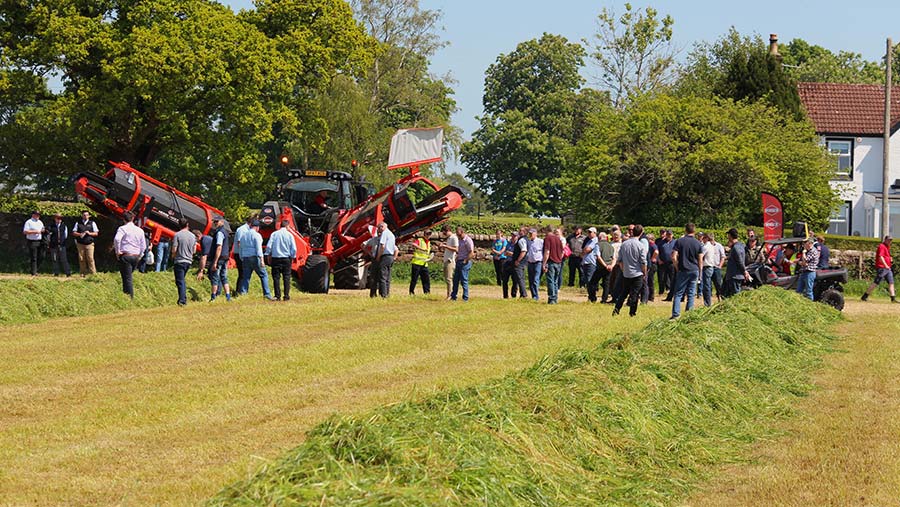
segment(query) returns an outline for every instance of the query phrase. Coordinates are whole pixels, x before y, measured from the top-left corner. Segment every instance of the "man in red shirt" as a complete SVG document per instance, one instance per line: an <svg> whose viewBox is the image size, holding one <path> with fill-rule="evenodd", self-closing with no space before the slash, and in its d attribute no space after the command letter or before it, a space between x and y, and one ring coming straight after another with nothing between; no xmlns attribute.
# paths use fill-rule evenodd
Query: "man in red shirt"
<svg viewBox="0 0 900 507"><path fill-rule="evenodd" d="M543 244L543 270L546 275L547 284L548 300L548 304L556 304L558 300L558 295L562 279L562 267L564 246L560 237L552 228L547 228L546 235Z"/></svg>
<svg viewBox="0 0 900 507"><path fill-rule="evenodd" d="M875 265L877 272L875 280L867 289L861 299L865 302L873 290L883 281L887 281L889 285L889 291L892 302L896 302L895 286L892 269L892 260L890 248L893 239L889 236L885 236L883 242L879 244L876 253Z"/></svg>

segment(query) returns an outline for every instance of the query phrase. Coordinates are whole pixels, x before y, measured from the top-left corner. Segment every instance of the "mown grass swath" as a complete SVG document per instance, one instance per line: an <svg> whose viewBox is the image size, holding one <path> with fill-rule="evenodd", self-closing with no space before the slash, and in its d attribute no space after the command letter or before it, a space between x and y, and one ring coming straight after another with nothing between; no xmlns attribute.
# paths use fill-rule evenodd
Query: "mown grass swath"
<svg viewBox="0 0 900 507"><path fill-rule="evenodd" d="M772 431L769 420L789 413L792 400L808 391L808 374L831 344L823 328L840 318L836 312L781 289L766 288L750 292L708 309L693 311L676 323L658 321L637 334L614 339L593 350L572 350L549 357L523 372L490 383L389 406L358 417L335 417L311 430L305 442L246 481L228 487L211 501L212 505L294 503L316 505L668 505L717 464L739 459L744 445Z"/></svg>

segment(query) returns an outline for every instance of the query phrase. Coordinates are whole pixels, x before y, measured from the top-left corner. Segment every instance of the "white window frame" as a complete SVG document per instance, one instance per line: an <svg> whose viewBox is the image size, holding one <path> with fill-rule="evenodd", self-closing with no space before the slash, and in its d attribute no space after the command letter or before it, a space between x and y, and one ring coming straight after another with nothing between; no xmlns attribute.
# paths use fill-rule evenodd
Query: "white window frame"
<svg viewBox="0 0 900 507"><path fill-rule="evenodd" d="M826 138L825 143L827 151L837 157L837 165L833 179L840 180L853 180L854 161L853 159L854 147L854 140L850 138ZM839 150L833 149L831 145L842 145L847 147L847 154L843 153ZM846 160L847 166L847 171L840 171L841 160Z"/></svg>
<svg viewBox="0 0 900 507"><path fill-rule="evenodd" d="M827 232L829 234L842 235L851 235L852 231L852 201L844 201L840 208L833 213L829 219L829 224ZM834 228L834 224L846 224L846 233L842 234ZM842 210L845 213L842 217Z"/></svg>

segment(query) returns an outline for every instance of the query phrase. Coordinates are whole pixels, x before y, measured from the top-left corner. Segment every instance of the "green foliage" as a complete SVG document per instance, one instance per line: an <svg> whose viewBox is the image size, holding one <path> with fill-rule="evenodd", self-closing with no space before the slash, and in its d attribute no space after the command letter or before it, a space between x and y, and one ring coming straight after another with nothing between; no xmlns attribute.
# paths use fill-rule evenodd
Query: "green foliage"
<svg viewBox="0 0 900 507"><path fill-rule="evenodd" d="M819 45L812 45L802 39L794 39L787 44L779 47L779 52L782 56L787 71L796 81L803 82L860 83L871 84L883 84L885 76L883 66L878 63L865 60L860 54L842 50L835 53Z"/></svg>
<svg viewBox="0 0 900 507"><path fill-rule="evenodd" d="M583 64L584 49L558 35L544 34L541 38L523 42L511 54L499 56L486 72L484 103L486 115L480 118L480 127L473 135L472 140L463 146L462 161L469 168L468 177L490 194L491 204L499 210L558 215L561 190L558 183L568 150L583 130L584 112L593 109L592 103L605 97L594 92L581 94L577 91L583 80L578 72ZM584 105L584 110L578 111L576 104Z"/></svg>
<svg viewBox="0 0 900 507"><path fill-rule="evenodd" d="M9 121L0 125L0 167L5 167L4 185L34 185L68 194L64 179L78 170L103 171L107 159L123 160L188 192L201 195L227 210L238 208L247 199L259 199L274 181L262 147L272 140L273 130L288 132L310 143L322 138L316 118L311 116L310 97L327 85L336 73L354 74L369 61L371 43L344 2L336 0L257 2L257 9L236 14L219 3L208 0L173 1L167 0L111 2L62 0L54 3L4 3L0 15L4 23L2 73L26 72L34 79L19 79L18 92L0 99ZM50 73L62 76L62 89L52 94L34 88Z"/></svg>
<svg viewBox="0 0 900 507"><path fill-rule="evenodd" d="M672 42L674 19L668 15L660 19L656 10L647 6L643 13L633 9L631 3L624 3L625 12L618 17L613 10L603 7L597 19L597 30L592 41L584 41L590 46L592 62L600 69L600 80L604 87L610 91L615 107L624 107L628 100L652 91L665 83L674 64L675 51Z"/></svg>
<svg viewBox="0 0 900 507"><path fill-rule="evenodd" d="M745 293L707 309L693 311L677 322L656 322L634 335L615 338L592 350L568 350L546 358L525 371L492 382L393 405L356 416L335 417L310 430L304 442L245 481L229 486L211 501L211 505L253 505L279 503L313 505L667 505L686 493L719 465L744 458L750 443L775 431L773 420L791 413L791 404L810 390L809 376L832 343L826 329L840 318L837 312L782 289L767 288Z"/></svg>
<svg viewBox="0 0 900 507"><path fill-rule="evenodd" d="M571 195L571 205L586 220L644 223L681 223L689 220L714 227L753 222L759 217L759 191L771 191L783 199L786 215L792 220L804 220L822 229L838 199L828 183L832 168L829 157L819 145L809 122L791 120L761 102L749 103L720 99L660 95L637 100L621 113L606 113L598 118L575 150L577 163L567 168L568 187L578 190Z"/></svg>
<svg viewBox="0 0 900 507"><path fill-rule="evenodd" d="M312 143L286 135L279 140L285 150L304 167L349 170L351 159L361 162L353 174L381 187L396 180L396 175L386 170L391 136L400 128L445 126L446 158L454 158L460 143L460 133L451 124L451 116L457 110L449 77L434 77L428 70L429 62L435 51L444 45L437 33L441 12L420 8L418 0L356 0L351 3L356 16L377 45L372 61L358 79L347 76L339 76L315 98L314 104L321 122L324 141ZM423 166L423 172L427 174L432 170Z"/></svg>

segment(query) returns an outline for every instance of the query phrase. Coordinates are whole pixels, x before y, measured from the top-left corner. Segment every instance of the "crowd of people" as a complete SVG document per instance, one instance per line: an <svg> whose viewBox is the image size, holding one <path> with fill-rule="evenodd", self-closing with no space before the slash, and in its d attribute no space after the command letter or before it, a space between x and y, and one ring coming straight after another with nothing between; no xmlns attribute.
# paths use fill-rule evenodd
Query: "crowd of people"
<svg viewBox="0 0 900 507"><path fill-rule="evenodd" d="M626 304L633 317L640 306L665 294L663 301L672 302L672 319L680 317L682 301L690 311L699 296L707 307L713 303L713 293L718 300L738 294L751 277L747 266L765 263L775 274L797 274L796 291L812 300L816 271L830 266L830 252L822 235L805 239L797 253L793 244L763 246L753 229L746 230L747 244L740 241L737 229L728 230L725 245L717 241L714 234L700 232L689 222L678 239L672 229L660 229L657 236L639 225L613 226L608 230L575 227L567 236L563 227L523 227L508 237L498 230L490 247L496 283L502 289L502 298L529 298L538 302L543 278L549 305L558 303L564 272L568 270L568 286L584 288L588 301L612 304L612 315L618 315ZM122 279L123 293L134 298L133 273L155 263L157 271L166 271L171 260L180 306L187 303L185 277L199 254L198 281L208 276L211 288L209 302L223 295L227 301L248 293L253 274L259 278L264 299L290 301L292 263L298 253L286 221L264 243L257 215L252 215L230 236L223 216L213 217L213 227L206 236L182 219L173 239L158 243L154 260L147 233L135 224L135 215L127 211L113 241ZM444 225L433 251L430 230L423 231L410 240L412 252L409 294L413 295L420 281L425 294L432 292L428 265L438 253L441 257L447 299L469 301L469 275L476 253L473 239L463 228ZM32 275L37 275L40 256L45 248L53 260L53 274L71 276L67 258L69 230L58 213L49 227L45 226L36 210L22 228L28 244ZM363 245L363 253L370 262L370 297L389 298L394 260L399 255L396 237L385 222L378 223L371 239ZM87 211L72 227L82 277L95 273L94 242L101 232ZM879 284L887 281L891 300L896 301L890 248L892 242L889 236L877 247L875 265L878 275L862 297L864 302ZM239 276L233 293L228 277L228 262L233 258ZM266 264L272 268L274 295L270 289Z"/></svg>

